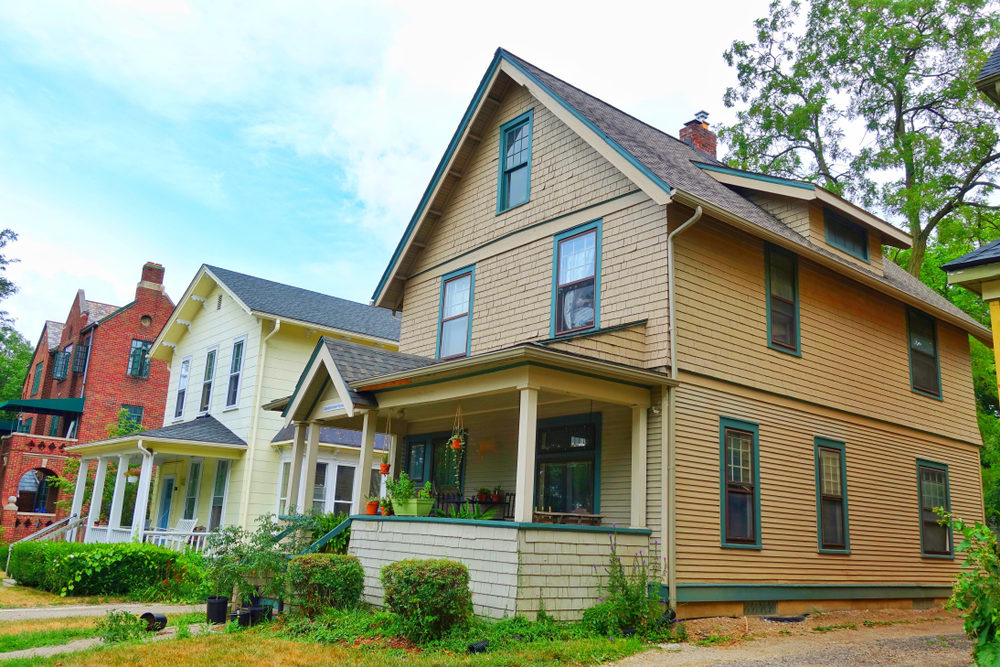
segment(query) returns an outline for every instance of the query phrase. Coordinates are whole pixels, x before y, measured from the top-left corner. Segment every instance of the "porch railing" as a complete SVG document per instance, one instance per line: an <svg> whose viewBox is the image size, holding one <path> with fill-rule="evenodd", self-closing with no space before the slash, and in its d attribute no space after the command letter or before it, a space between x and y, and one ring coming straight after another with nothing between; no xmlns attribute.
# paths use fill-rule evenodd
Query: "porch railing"
<svg viewBox="0 0 1000 667"><path fill-rule="evenodd" d="M209 538L216 534L215 532L193 531L179 531L152 529L144 531L143 540L144 542L178 551L184 551L190 549L199 553L207 552Z"/></svg>
<svg viewBox="0 0 1000 667"><path fill-rule="evenodd" d="M13 547L19 543L31 541L47 541L59 539L64 537L68 531L73 530L83 523L83 519L74 514L52 524L39 531L18 540L10 544L8 548L8 552L4 572L8 571L10 559Z"/></svg>
<svg viewBox="0 0 1000 667"><path fill-rule="evenodd" d="M132 537L132 533L131 528L125 527L114 528L105 525L103 526L87 526L84 537L84 543L126 543L131 541Z"/></svg>

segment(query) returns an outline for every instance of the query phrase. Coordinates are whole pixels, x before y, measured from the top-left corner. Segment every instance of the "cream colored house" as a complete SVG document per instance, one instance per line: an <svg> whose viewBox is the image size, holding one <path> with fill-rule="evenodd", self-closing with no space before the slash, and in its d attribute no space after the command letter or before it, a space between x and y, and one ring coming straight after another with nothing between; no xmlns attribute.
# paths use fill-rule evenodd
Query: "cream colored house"
<svg viewBox="0 0 1000 667"><path fill-rule="evenodd" d="M363 430L361 478L369 474L377 433L390 435L393 472L432 482L440 494L470 495L500 485L507 494L502 520L353 516L350 547L366 568L366 598L380 603L379 567L405 557L452 557L469 565L476 611L487 614L533 613L542 599L548 612L570 619L595 602L611 531L625 554L658 548L666 560L661 593L683 615L778 613L859 605L928 605L947 596L958 565L950 532L938 524L933 509L942 506L969 520L983 518L979 450L968 336L990 343L990 332L884 257L883 247L910 247L906 233L815 185L733 170L714 158L715 139L702 117L690 122L675 139L510 54L498 49L373 295L373 304L403 313L399 352L323 338L290 398L270 404L297 433L291 466L306 476L316 449L303 434L308 424ZM468 435L457 465L447 441L460 414Z"/></svg>
<svg viewBox="0 0 1000 667"><path fill-rule="evenodd" d="M301 498L289 499L290 439L279 415L261 409L262 405L293 390L301 370L321 336L379 350L396 349L400 319L385 310L203 264L150 350L151 357L169 362L170 378L163 426L132 436L73 446L86 465L95 464L99 487L106 482L115 484L110 526L93 526L98 513L92 508L85 534L86 541L127 541L133 538L163 544L204 546L206 535L224 525L252 526L257 516L305 507ZM317 429L308 507L327 512L349 510L356 482L360 434L338 429ZM142 460L139 490L133 525L120 527L125 465L114 482L104 479L107 461L135 463ZM80 484L72 512L78 513L84 501Z"/></svg>

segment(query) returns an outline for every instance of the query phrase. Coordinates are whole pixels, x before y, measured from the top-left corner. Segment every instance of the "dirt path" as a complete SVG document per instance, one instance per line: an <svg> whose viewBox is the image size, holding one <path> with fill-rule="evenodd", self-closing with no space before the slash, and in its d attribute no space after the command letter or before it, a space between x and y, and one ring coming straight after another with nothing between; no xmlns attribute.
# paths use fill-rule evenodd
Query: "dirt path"
<svg viewBox="0 0 1000 667"><path fill-rule="evenodd" d="M730 645L697 646L698 636L691 636L691 642L670 650L661 649L642 653L617 663L619 667L687 665L730 665L744 667L766 667L772 665L817 666L846 665L969 666L971 644L964 634L960 620L939 611L940 620L915 619L909 622L887 626L865 627L859 622L856 629L841 629L819 632L812 630L817 624L815 620L799 624L798 631L788 630L786 635L769 632L759 637L749 634L750 640L734 639Z"/></svg>
<svg viewBox="0 0 1000 667"><path fill-rule="evenodd" d="M166 614L169 622L171 614L177 614L204 610L205 604L193 605L177 605L150 603L112 603L110 604L84 605L69 605L38 607L0 609L0 622L48 618L91 616L102 616L107 612L113 610L122 610L138 615L148 611Z"/></svg>

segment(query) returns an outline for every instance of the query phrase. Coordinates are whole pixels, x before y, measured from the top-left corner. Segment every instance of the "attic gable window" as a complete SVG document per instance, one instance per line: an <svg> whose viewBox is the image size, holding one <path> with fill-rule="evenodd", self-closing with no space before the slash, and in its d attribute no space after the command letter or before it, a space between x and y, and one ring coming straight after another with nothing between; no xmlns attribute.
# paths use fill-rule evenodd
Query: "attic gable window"
<svg viewBox="0 0 1000 667"><path fill-rule="evenodd" d="M500 127L500 162L497 209L498 214L527 202L530 194L530 177L533 110L527 112Z"/></svg>
<svg viewBox="0 0 1000 667"><path fill-rule="evenodd" d="M866 262L870 261L867 229L828 209L824 209L825 230L827 243L836 248Z"/></svg>
<svg viewBox="0 0 1000 667"><path fill-rule="evenodd" d="M936 331L936 324L934 318L917 310L907 309L907 324L911 378L911 387L913 391L936 398L941 398L941 389L940 370Z"/></svg>
<svg viewBox="0 0 1000 667"><path fill-rule="evenodd" d="M143 378L148 378L150 369L150 361L148 353L153 342L133 339L130 350L127 374L134 377Z"/></svg>

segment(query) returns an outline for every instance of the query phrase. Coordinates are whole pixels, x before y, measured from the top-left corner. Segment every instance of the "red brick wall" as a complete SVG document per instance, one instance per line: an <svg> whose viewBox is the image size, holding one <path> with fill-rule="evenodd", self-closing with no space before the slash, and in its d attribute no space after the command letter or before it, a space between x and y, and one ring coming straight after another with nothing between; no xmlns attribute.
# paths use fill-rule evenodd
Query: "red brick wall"
<svg viewBox="0 0 1000 667"><path fill-rule="evenodd" d="M4 438L0 447L0 486L2 506L7 506L9 496L16 496L18 484L25 473L36 468L44 468L50 470L59 476L63 476L65 463L69 456L64 450L68 445L75 444L75 440L39 437L27 434L14 434ZM0 514L0 524L3 528L2 540L9 542L20 539L37 531L66 516L68 512L60 509L54 514L39 514L2 510Z"/></svg>

